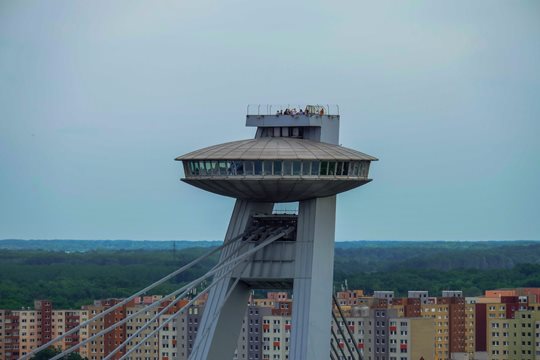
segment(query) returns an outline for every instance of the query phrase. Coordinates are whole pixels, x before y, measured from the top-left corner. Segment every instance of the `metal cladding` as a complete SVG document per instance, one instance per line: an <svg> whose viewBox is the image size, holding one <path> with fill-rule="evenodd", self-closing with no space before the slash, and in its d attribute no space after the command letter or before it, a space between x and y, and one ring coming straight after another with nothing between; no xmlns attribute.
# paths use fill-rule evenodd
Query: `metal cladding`
<svg viewBox="0 0 540 360"><path fill-rule="evenodd" d="M370 162L378 159L366 154L340 146L306 139L275 137L263 137L226 143L205 148L186 154L175 159L183 162L185 173L184 182L214 193L239 199L267 202L290 202L330 196L358 187L370 181L368 174Z"/></svg>
<svg viewBox="0 0 540 360"><path fill-rule="evenodd" d="M234 160L239 159L244 160L269 160L273 159L304 160L357 160L376 161L376 158L358 151L340 146L327 143L303 139L276 137L266 137L262 138L250 139L225 143L204 148L176 158L176 160Z"/></svg>
<svg viewBox="0 0 540 360"><path fill-rule="evenodd" d="M245 180L232 180L230 181L217 179L209 180L181 179L189 184L214 193L239 199L249 199L254 201L271 202L293 202L318 197L324 197L334 195L361 186L371 180L309 180L305 179L289 180L253 180L249 179Z"/></svg>

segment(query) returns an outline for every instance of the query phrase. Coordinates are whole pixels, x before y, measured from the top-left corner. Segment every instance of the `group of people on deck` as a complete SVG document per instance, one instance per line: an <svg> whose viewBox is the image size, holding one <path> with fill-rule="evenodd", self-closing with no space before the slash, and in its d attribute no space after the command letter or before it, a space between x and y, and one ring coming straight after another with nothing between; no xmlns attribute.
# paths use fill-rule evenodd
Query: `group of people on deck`
<svg viewBox="0 0 540 360"><path fill-rule="evenodd" d="M310 111L310 110L307 106L305 110L300 109L298 110L295 108L291 109L287 108L284 110L278 110L275 115L317 115L317 112ZM318 113L318 115L324 115L324 109L325 108L321 107Z"/></svg>

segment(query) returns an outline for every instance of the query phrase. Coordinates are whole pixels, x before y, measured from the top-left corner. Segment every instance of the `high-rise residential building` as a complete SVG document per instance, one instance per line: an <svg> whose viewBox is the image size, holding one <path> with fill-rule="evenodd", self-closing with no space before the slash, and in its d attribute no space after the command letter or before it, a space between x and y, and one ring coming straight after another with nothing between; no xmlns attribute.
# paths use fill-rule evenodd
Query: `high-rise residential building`
<svg viewBox="0 0 540 360"><path fill-rule="evenodd" d="M8 310L0 310L0 359L4 359L5 357L5 314Z"/></svg>
<svg viewBox="0 0 540 360"><path fill-rule="evenodd" d="M475 310L476 298L466 298L465 303L465 345L464 354L466 354L466 357L472 359L474 355L475 351Z"/></svg>
<svg viewBox="0 0 540 360"><path fill-rule="evenodd" d="M514 318L496 318L488 319L487 344L486 354L490 360L534 360L540 358L540 312L533 310L519 310L514 314Z"/></svg>
<svg viewBox="0 0 540 360"><path fill-rule="evenodd" d="M0 360L18 359L20 356L24 356L55 337L63 334L79 324L81 320L85 318L83 310L54 310L50 301L46 300L36 300L34 303L34 308L24 308L20 310L0 310ZM67 336L61 341L54 346L64 350L78 343L81 337L87 335L84 328L80 332Z"/></svg>
<svg viewBox="0 0 540 360"><path fill-rule="evenodd" d="M159 341L158 347L159 351L159 358L163 360L174 360L178 358L179 345L178 338L179 328L182 317L182 313L180 316L174 316L174 314L188 303L188 299L182 299L176 303L160 316L159 320L159 324L165 324L158 333ZM171 301L166 301L160 306L160 310L169 305ZM166 324L164 323L172 317L174 318ZM152 302L158 300L154 298Z"/></svg>
<svg viewBox="0 0 540 360"><path fill-rule="evenodd" d="M364 295L364 291L362 290L348 290L344 291L341 291L336 293L336 299L338 303L341 307L346 306L351 306L349 307L361 305L360 299L365 296Z"/></svg>
<svg viewBox="0 0 540 360"><path fill-rule="evenodd" d="M1 360L16 360L20 357L19 340L19 314L17 311L7 310L0 310L0 324L2 327L2 333L3 335L2 342L0 342L0 350Z"/></svg>
<svg viewBox="0 0 540 360"><path fill-rule="evenodd" d="M413 318L389 318L389 336L388 357L383 359L396 360L406 360L429 359L433 358L435 352L434 331L434 323L428 318L422 318L417 317Z"/></svg>
<svg viewBox="0 0 540 360"><path fill-rule="evenodd" d="M19 355L22 356L27 354L36 348L41 345L42 333L43 329L42 328L41 315L39 311L28 308L18 311L19 321ZM51 336L51 332L49 331L49 337Z"/></svg>
<svg viewBox="0 0 540 360"><path fill-rule="evenodd" d="M335 343L333 338L331 341L338 352L345 351L346 346L351 349L357 348L363 356L365 351L366 338L368 331L371 337L372 334L372 330L366 331L366 327L371 327L372 321L370 317L369 308L364 307L357 312L356 316L350 316L345 318L345 322L338 317L338 321L336 322L332 321L332 329L334 334L335 332L337 339ZM348 335L349 331L352 335L352 339ZM368 345L371 347L371 340Z"/></svg>
<svg viewBox="0 0 540 360"><path fill-rule="evenodd" d="M183 312L179 319L177 328L178 332L177 338L180 342L178 348L178 360L187 360L194 348L193 347L198 330L203 309L204 309L204 305L195 305L189 307L187 311Z"/></svg>
<svg viewBox="0 0 540 360"><path fill-rule="evenodd" d="M387 307L397 309L399 317L421 317L421 311L422 299L418 297L412 297L414 298L407 297L409 298L399 298L393 299L393 303Z"/></svg>
<svg viewBox="0 0 540 360"><path fill-rule="evenodd" d="M52 308L53 310L52 302L48 300L36 300L34 303L34 308L40 313L41 337L41 342L45 343L49 342L52 338Z"/></svg>
<svg viewBox="0 0 540 360"><path fill-rule="evenodd" d="M248 307L246 315L242 325L242 329L239 337L235 359L240 360L256 360L263 359L262 347L263 333L263 321L264 317L271 316L274 309L270 307L262 307L256 306L251 303Z"/></svg>
<svg viewBox="0 0 540 360"><path fill-rule="evenodd" d="M391 304L395 294L394 295L394 291L374 291L373 297L376 299L384 300L387 302L385 303Z"/></svg>
<svg viewBox="0 0 540 360"><path fill-rule="evenodd" d="M490 324L495 320L500 320L513 319L516 312L521 308L527 308L527 304L521 304L518 296L499 296L497 297L480 297L476 299L475 310L475 353L489 353L490 339Z"/></svg>
<svg viewBox="0 0 540 360"><path fill-rule="evenodd" d="M262 359L289 359L289 353L291 329L291 316L273 315L262 316Z"/></svg>
<svg viewBox="0 0 540 360"><path fill-rule="evenodd" d="M427 304L429 296L429 292L428 291L420 290L411 290L413 291L408 291L408 295L407 298L418 298L422 304Z"/></svg>
<svg viewBox="0 0 540 360"><path fill-rule="evenodd" d="M89 326L83 326L79 331L78 333L79 337L79 342L82 342L88 339L89 335ZM79 319L80 323L82 323L88 320L90 315L88 310L81 309L79 312ZM88 347L86 346L81 346L78 351L82 358L90 359L90 357L87 351Z"/></svg>
<svg viewBox="0 0 540 360"><path fill-rule="evenodd" d="M366 360L389 360L430 359L434 358L434 322L429 318L416 317L412 318L399 317L397 309L363 309L357 316L345 318L345 322L339 319L337 323L333 322L333 330L337 337L337 341L331 341L340 354L342 349L347 359L350 351L359 350ZM419 303L419 299L413 299ZM353 338L349 337L349 331Z"/></svg>
<svg viewBox="0 0 540 360"><path fill-rule="evenodd" d="M428 304L422 305L421 312L422 317L433 318L435 334L435 360L446 360L450 359L452 353L465 353L465 298L458 296L452 296L450 297L442 297L431 300Z"/></svg>
<svg viewBox="0 0 540 360"><path fill-rule="evenodd" d="M173 360L177 359L178 347L178 338L177 340L178 333L177 328L179 325L179 317L176 317L161 329L159 333L159 344L160 360ZM169 314L165 314L160 317L160 323L166 321L173 315Z"/></svg>
<svg viewBox="0 0 540 360"><path fill-rule="evenodd" d="M92 360L98 360L103 359L105 355L105 351L103 337L99 337L90 341L82 347L80 351L81 355L85 354L87 359ZM101 332L104 328L104 320L102 317L91 322L85 329L87 334L87 339ZM87 313L89 319L96 317L96 315L102 312L106 309L102 304L101 301L95 301L94 304L90 305L83 306L83 308Z"/></svg>
<svg viewBox="0 0 540 360"><path fill-rule="evenodd" d="M51 337L55 338L72 329L87 319L87 311L81 310L52 310L51 315ZM55 346L63 350L65 350L77 344L81 341L81 336L86 336L86 329L84 328L79 332L74 333L65 337L59 342Z"/></svg>
<svg viewBox="0 0 540 360"><path fill-rule="evenodd" d="M460 353L465 352L465 300L461 295L459 296L441 297L441 303L448 304L449 314L450 353Z"/></svg>
<svg viewBox="0 0 540 360"><path fill-rule="evenodd" d="M126 325L125 323L106 333L103 337L104 352L107 354L111 353L114 349L126 340ZM118 308L104 316L104 327L107 328L123 320L126 316L126 305L125 305ZM102 305L106 308L111 307L121 302L123 299L106 299L102 301ZM125 348L114 354L113 360L117 360L121 358L125 352Z"/></svg>
<svg viewBox="0 0 540 360"><path fill-rule="evenodd" d="M460 290L443 290L442 292L442 296L443 298L454 297L463 297L463 292Z"/></svg>
<svg viewBox="0 0 540 360"><path fill-rule="evenodd" d="M133 339L128 342L125 348L126 352L130 350L136 345L139 345L130 356L130 359L137 360L159 360L159 334L150 335L159 325L159 317L154 321L150 321L156 316L159 311L157 307L150 309L146 309L147 304L135 304L126 307L126 316L134 315L140 311L140 313L127 321L126 326L126 331L124 336L124 340L133 337ZM150 336L147 340L143 340L148 336ZM143 328L148 323L149 325Z"/></svg>
<svg viewBox="0 0 540 360"><path fill-rule="evenodd" d="M337 338L329 340L340 353L342 349L348 358L349 349L362 352L365 360L406 360L410 359L465 360L540 360L540 308L534 288L491 291L488 296L465 298L456 292L444 294L453 296L432 298L412 291L407 298L395 298L379 294L382 298L369 297L360 292L346 291L336 295L342 309L341 313L334 307L337 321L330 324ZM122 300L109 299L96 301L80 310L56 310L49 301L37 301L34 309L0 310L0 360L15 360L42 345L42 325L47 324L46 332L51 339L64 333ZM267 293L267 299L250 299L236 347L235 360L288 359L290 348L291 320L294 310L287 293ZM151 296L136 299L106 316L84 327L55 344L62 349L66 349L103 330L109 324L141 311L139 315L127 322L115 335L96 338L78 350L82 356L90 360L102 360L118 344L132 335L167 305L170 300L151 310L145 307L160 298ZM194 339L198 332L204 300L201 300L173 319L129 357L134 360L166 360L187 359L194 350ZM124 354L158 326L168 320L189 301L184 299L170 308L129 343L119 354ZM106 341L111 342L107 349ZM42 317L45 312L46 322Z"/></svg>

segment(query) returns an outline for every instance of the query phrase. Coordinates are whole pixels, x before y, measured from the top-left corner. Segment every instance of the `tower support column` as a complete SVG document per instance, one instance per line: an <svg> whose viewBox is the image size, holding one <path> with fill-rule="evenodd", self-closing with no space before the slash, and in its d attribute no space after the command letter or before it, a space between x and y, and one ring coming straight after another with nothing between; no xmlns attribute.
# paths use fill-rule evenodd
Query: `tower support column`
<svg viewBox="0 0 540 360"><path fill-rule="evenodd" d="M193 353L189 356L189 360L220 360L233 358L244 315L246 310L250 291L249 287L241 281L236 284L235 288L231 289L235 282L231 275L224 277L210 290L193 348ZM273 203L263 203L237 199L231 218L225 239L225 243L236 237L244 232L253 214L257 212L264 213L272 212ZM222 251L219 263L224 263L229 256L238 250L241 245L241 240L235 244L231 245ZM222 274L231 269L226 269L216 274L216 278Z"/></svg>
<svg viewBox="0 0 540 360"><path fill-rule="evenodd" d="M299 208L297 237L296 242L295 274L293 286L293 299L291 345L289 358L296 360L309 360L328 359L330 352L332 295L333 279L335 223L336 195L329 197L300 201Z"/></svg>

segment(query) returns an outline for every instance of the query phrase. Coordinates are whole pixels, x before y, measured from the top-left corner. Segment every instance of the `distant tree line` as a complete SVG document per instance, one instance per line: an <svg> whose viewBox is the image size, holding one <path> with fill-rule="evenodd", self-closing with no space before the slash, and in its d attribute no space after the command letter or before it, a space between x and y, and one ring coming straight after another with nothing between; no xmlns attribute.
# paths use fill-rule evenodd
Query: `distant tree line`
<svg viewBox="0 0 540 360"><path fill-rule="evenodd" d="M435 242L360 242L356 243L344 243L335 250L335 280L337 290L346 279L350 288L364 289L369 292L376 290L394 290L399 295L406 295L407 290L428 290L433 295L438 295L442 289L463 290L466 296L480 295L484 290L503 287L540 287L540 243L530 242L499 242L477 243ZM207 251L209 248L200 247L177 250L102 250L72 253L38 250L0 250L0 309L16 309L33 306L33 300L46 298L53 300L55 308L77 308L96 299L115 297L125 297L153 282ZM159 294L170 293L182 285L205 273L217 260L217 256L213 256L194 268L155 289L152 293Z"/></svg>

